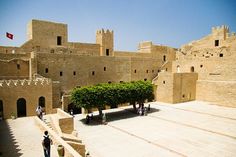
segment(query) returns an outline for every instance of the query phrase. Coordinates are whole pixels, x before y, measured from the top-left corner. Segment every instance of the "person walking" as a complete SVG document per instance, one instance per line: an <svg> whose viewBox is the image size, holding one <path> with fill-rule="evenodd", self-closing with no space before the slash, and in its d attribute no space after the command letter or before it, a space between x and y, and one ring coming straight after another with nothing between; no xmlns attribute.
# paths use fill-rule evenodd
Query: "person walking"
<svg viewBox="0 0 236 157"><path fill-rule="evenodd" d="M42 108L39 104L36 109L36 113L38 117L42 120L42 115L43 117L42 112L43 114Z"/></svg>
<svg viewBox="0 0 236 157"><path fill-rule="evenodd" d="M42 142L42 144L44 152L44 156L46 157L50 157L50 148L53 143L51 139L49 138L48 131L45 131L44 134Z"/></svg>

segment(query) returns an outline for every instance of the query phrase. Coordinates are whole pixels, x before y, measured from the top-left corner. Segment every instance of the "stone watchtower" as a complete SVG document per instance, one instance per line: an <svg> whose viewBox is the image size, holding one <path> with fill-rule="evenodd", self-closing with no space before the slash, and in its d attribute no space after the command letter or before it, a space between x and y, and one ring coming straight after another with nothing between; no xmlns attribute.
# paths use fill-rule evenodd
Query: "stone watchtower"
<svg viewBox="0 0 236 157"><path fill-rule="evenodd" d="M113 31L107 30L105 32L103 28L102 30L98 30L96 33L96 43L99 44L100 44L100 56L113 56L114 54L113 50L114 44L113 35Z"/></svg>

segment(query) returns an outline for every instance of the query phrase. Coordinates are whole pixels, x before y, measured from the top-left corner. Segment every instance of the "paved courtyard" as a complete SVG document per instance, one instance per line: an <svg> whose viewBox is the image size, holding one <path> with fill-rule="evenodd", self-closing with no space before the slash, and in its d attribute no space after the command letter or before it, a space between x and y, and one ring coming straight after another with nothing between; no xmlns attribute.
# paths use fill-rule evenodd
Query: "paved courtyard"
<svg viewBox="0 0 236 157"><path fill-rule="evenodd" d="M39 129L39 127L35 124L34 117L26 117L22 118L18 118L14 120L9 119L4 121L0 121L0 157L44 157L42 145L41 143L43 138L43 131ZM52 157L56 157L57 155L56 146L52 144L51 155Z"/></svg>
<svg viewBox="0 0 236 157"><path fill-rule="evenodd" d="M236 157L236 108L230 108L213 105L205 102L194 101L190 102L177 104L168 104L157 102L151 103L151 112L146 116L139 116L131 112L131 106L114 109L105 111L108 121L108 125L101 125L95 120L89 125L83 124L85 115L75 115L75 126L78 131L78 135L84 142L92 157L179 157L183 156L200 157Z"/></svg>

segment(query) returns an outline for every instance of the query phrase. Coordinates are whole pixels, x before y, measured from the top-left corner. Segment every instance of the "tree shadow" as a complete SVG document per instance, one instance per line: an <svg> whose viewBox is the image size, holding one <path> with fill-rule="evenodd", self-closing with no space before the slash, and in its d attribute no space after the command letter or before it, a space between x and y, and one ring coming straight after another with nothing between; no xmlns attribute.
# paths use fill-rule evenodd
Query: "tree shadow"
<svg viewBox="0 0 236 157"><path fill-rule="evenodd" d="M113 121L117 121L127 119L138 117L139 117L139 114L132 108L128 108L126 109L125 109L117 111L107 112L105 113L106 117L106 122L108 123ZM98 115L96 115L92 117L89 121L89 123L85 123L87 122L87 119L85 118L81 119L80 121L86 125L89 126L100 125L104 124L102 122L102 118ZM151 108L150 111L147 111L147 115L151 113L158 112L161 110L155 108Z"/></svg>
<svg viewBox="0 0 236 157"><path fill-rule="evenodd" d="M0 157L19 157L23 154L21 153L20 152L19 145L17 143L11 128L6 120L1 120L0 123L0 153Z"/></svg>

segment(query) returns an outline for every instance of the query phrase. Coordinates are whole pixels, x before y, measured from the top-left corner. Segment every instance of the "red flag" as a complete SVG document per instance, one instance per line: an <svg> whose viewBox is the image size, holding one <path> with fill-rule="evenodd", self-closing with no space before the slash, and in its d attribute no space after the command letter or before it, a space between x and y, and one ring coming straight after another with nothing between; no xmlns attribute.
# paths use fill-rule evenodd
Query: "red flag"
<svg viewBox="0 0 236 157"><path fill-rule="evenodd" d="M13 40L13 34L6 32L6 37L12 40Z"/></svg>

